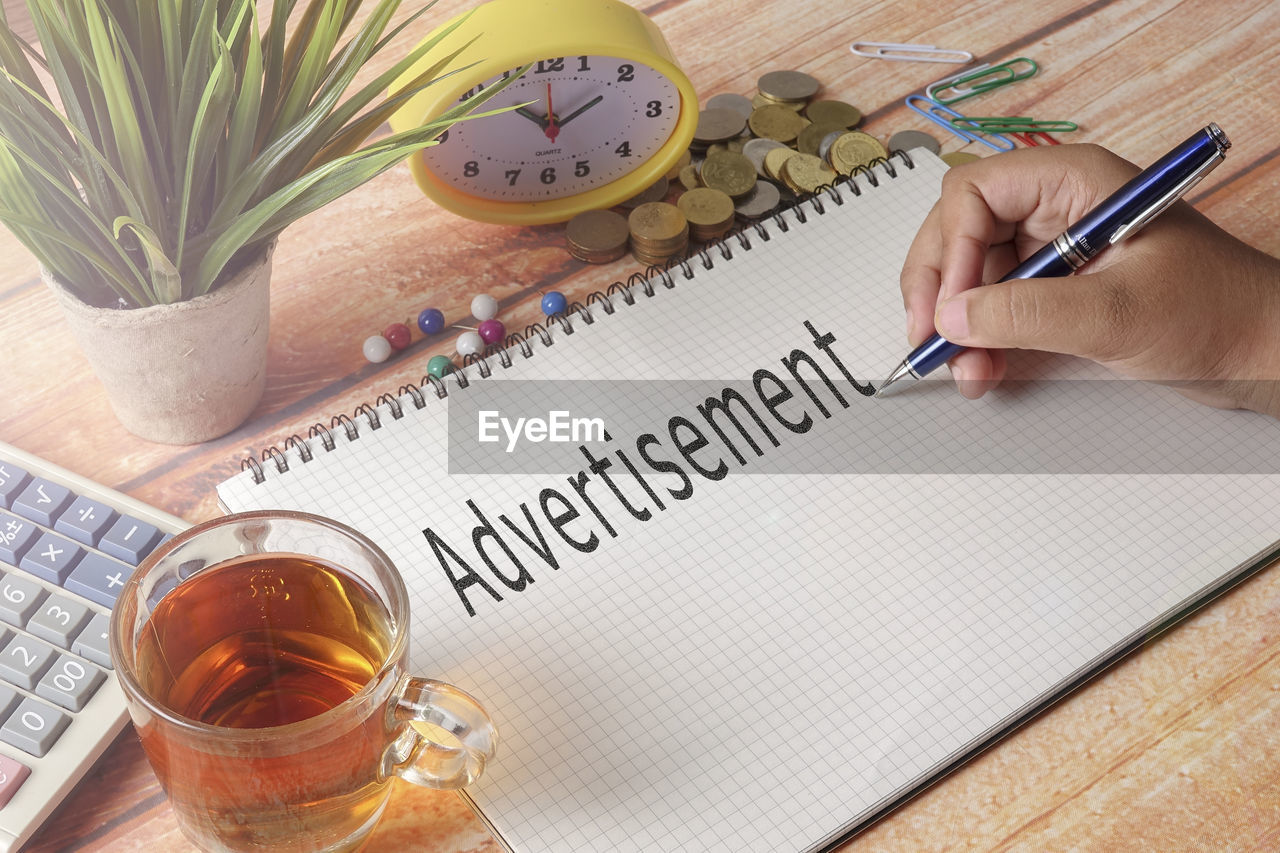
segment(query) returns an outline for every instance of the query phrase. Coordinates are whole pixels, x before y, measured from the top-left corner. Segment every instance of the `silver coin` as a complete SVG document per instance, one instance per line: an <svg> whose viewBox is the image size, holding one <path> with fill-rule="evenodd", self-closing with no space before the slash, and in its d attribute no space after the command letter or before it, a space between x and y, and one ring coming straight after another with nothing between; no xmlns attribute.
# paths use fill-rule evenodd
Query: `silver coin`
<svg viewBox="0 0 1280 853"><path fill-rule="evenodd" d="M915 148L924 148L935 154L940 153L940 146L937 140L927 133L915 130L903 130L894 134L889 138L887 147L890 151L899 150L905 151Z"/></svg>
<svg viewBox="0 0 1280 853"><path fill-rule="evenodd" d="M720 108L702 110L699 114L699 119L694 134L694 141L706 145L717 142L723 142L738 136L746 125L746 118L735 110Z"/></svg>
<svg viewBox="0 0 1280 853"><path fill-rule="evenodd" d="M769 214L777 208L781 199L781 195L777 186L768 181L762 180L757 182L751 193L735 203L735 212L742 217L749 219L755 219Z"/></svg>
<svg viewBox="0 0 1280 853"><path fill-rule="evenodd" d="M824 161L829 162L827 156L834 141L847 131L845 130L836 130L825 135L820 141L816 154Z"/></svg>
<svg viewBox="0 0 1280 853"><path fill-rule="evenodd" d="M743 145L742 154L751 161L760 177L769 177L764 168L764 159L768 151L778 148L789 148L785 143L770 139L760 138L750 140Z"/></svg>
<svg viewBox="0 0 1280 853"><path fill-rule="evenodd" d="M734 93L721 93L708 98L704 109L727 109L741 114L744 119L750 115L753 109L750 99L745 96Z"/></svg>

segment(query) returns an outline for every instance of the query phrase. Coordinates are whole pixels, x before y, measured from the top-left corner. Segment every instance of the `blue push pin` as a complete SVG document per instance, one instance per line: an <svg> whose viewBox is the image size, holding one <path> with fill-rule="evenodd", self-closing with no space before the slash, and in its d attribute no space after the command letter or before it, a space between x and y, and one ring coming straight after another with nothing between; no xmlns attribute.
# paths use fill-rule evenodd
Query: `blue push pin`
<svg viewBox="0 0 1280 853"><path fill-rule="evenodd" d="M543 295L541 302L541 308L546 316L551 316L564 313L568 305L567 298L560 292L554 290Z"/></svg>
<svg viewBox="0 0 1280 853"><path fill-rule="evenodd" d="M420 312L417 319L417 324L419 328L424 334L431 335L438 333L444 329L445 325L445 319L444 315L440 310L433 308L428 308Z"/></svg>

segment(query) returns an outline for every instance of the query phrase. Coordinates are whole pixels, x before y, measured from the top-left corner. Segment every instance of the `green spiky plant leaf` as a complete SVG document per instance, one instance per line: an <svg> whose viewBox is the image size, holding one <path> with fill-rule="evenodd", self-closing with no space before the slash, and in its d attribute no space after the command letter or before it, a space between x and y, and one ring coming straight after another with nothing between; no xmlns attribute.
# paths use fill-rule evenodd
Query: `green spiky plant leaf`
<svg viewBox="0 0 1280 853"><path fill-rule="evenodd" d="M62 282L90 305L132 307L187 300L207 293L267 246L287 225L375 177L428 145L455 121L489 114L474 110L504 87L495 86L420 128L365 143L393 111L435 81L458 53L447 55L395 91L389 88L433 49L452 27L420 45L366 85L351 87L358 72L431 4L392 27L402 0L273 0L269 25L261 25L256 0L26 0L39 48L14 33L0 5L0 221Z"/></svg>

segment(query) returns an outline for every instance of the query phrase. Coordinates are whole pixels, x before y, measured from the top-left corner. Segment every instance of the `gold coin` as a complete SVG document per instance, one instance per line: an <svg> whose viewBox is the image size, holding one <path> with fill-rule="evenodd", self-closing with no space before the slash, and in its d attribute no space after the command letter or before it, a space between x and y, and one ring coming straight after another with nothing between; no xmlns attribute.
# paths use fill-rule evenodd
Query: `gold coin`
<svg viewBox="0 0 1280 853"><path fill-rule="evenodd" d="M783 167L783 178L788 185L800 192L814 192L831 183L837 178L837 171L815 155L811 154L798 153L786 161Z"/></svg>
<svg viewBox="0 0 1280 853"><path fill-rule="evenodd" d="M772 105L780 106L784 106L797 112L803 109L806 103L805 101L797 101L791 102L779 101L768 97L762 94L758 93L750 99L753 108Z"/></svg>
<svg viewBox="0 0 1280 853"><path fill-rule="evenodd" d="M757 137L772 139L783 142L790 142L796 139L801 130L806 126L807 121L796 112L780 105L767 105L754 110L748 120L748 126Z"/></svg>
<svg viewBox="0 0 1280 853"><path fill-rule="evenodd" d="M887 152L882 144L876 139L868 134L858 131L851 131L840 136L832 143L829 153L831 164L840 174L851 174L858 166L869 166L875 159L887 157Z"/></svg>
<svg viewBox="0 0 1280 853"><path fill-rule="evenodd" d="M754 165L744 154L726 152L713 155L709 154L698 173L703 186L719 190L731 197L737 198L749 193L755 184L757 177Z"/></svg>
<svg viewBox="0 0 1280 853"><path fill-rule="evenodd" d="M733 225L735 213L734 201L726 194L713 188L701 188L685 192L676 203L688 220L691 239L701 242L707 242L723 236Z"/></svg>
<svg viewBox="0 0 1280 853"><path fill-rule="evenodd" d="M691 190L701 186L697 167L691 163L680 170L679 179L680 184L687 190Z"/></svg>
<svg viewBox="0 0 1280 853"><path fill-rule="evenodd" d="M948 152L940 155L940 159L950 167L952 167L979 160L979 156L970 152Z"/></svg>
<svg viewBox="0 0 1280 853"><path fill-rule="evenodd" d="M764 161L764 168L767 176L778 180L782 180L781 173L782 168L786 161L799 153L789 148L779 148L770 150L765 154Z"/></svg>
<svg viewBox="0 0 1280 853"><path fill-rule="evenodd" d="M630 234L627 219L612 210L589 210L574 216L566 225L566 240L569 253L574 257L589 263L606 263L617 259L625 252Z"/></svg>
<svg viewBox="0 0 1280 853"><path fill-rule="evenodd" d="M789 101L807 100L813 97L821 87L819 81L813 77L802 72L790 70L767 72L758 79L757 86L759 93L776 100Z"/></svg>
<svg viewBox="0 0 1280 853"><path fill-rule="evenodd" d="M821 124L848 129L856 126L862 120L862 115L859 109L845 102L836 100L823 100L810 103L805 109L805 116L816 124Z"/></svg>
<svg viewBox="0 0 1280 853"><path fill-rule="evenodd" d="M688 234L688 224L684 215L675 205L664 202L651 202L639 206L632 211L627 219L632 241L646 252L663 252L670 249L682 250Z"/></svg>
<svg viewBox="0 0 1280 853"><path fill-rule="evenodd" d="M845 127L814 122L800 132L797 138L797 149L803 153L821 155L819 151L822 141L828 136L834 133L839 134L845 132Z"/></svg>

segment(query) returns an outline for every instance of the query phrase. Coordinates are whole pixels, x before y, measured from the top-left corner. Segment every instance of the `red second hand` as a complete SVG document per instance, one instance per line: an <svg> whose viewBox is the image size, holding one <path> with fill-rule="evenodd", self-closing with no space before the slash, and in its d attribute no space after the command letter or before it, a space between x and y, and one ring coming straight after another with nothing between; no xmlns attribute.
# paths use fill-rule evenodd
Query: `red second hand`
<svg viewBox="0 0 1280 853"><path fill-rule="evenodd" d="M551 87L550 83L547 83L547 124L543 132L553 144L560 131L553 112Z"/></svg>

